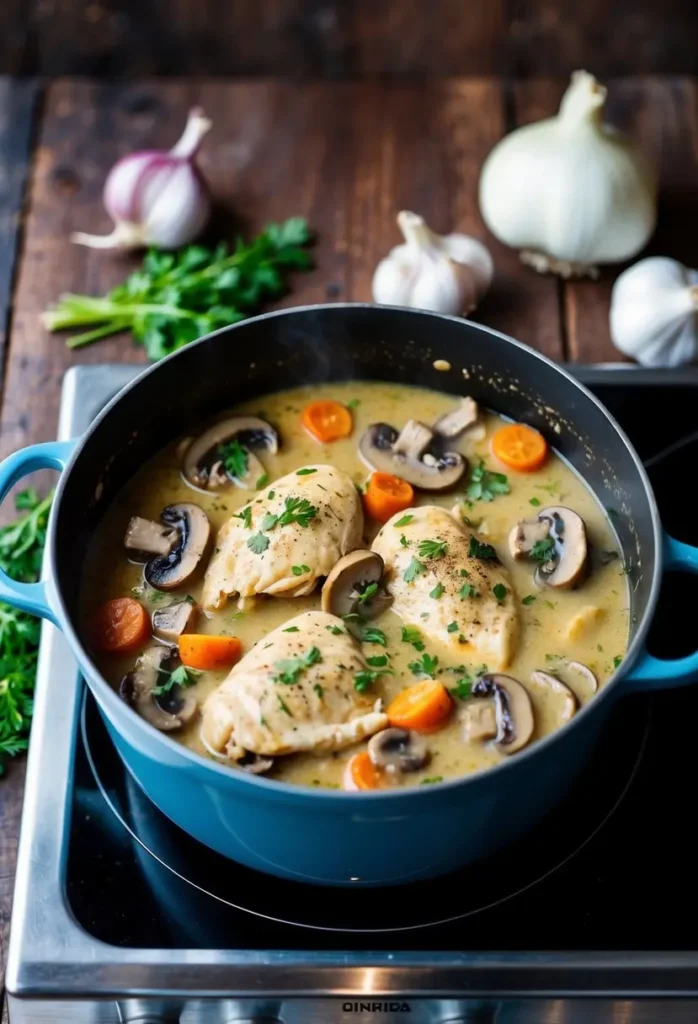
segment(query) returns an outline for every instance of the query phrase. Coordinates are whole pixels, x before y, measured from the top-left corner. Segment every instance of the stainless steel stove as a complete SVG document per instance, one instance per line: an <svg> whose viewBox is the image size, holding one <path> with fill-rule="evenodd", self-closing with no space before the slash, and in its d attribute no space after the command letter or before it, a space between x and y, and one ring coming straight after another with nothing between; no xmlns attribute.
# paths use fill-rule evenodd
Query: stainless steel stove
<svg viewBox="0 0 698 1024"><path fill-rule="evenodd" d="M225 860L182 833L153 807L120 764L61 633L44 623L7 976L10 1024L180 1021L184 1024L333 1024L477 1022L578 1022L695 1021L698 1016L698 890L693 819L694 729L698 716L698 688L621 700L591 767L565 805L532 834L490 861L441 880L384 890L323 890L263 876ZM678 538L698 543L698 521L683 496L694 491L690 473L698 464L698 370L657 374L620 366L574 368L621 420L650 468L666 525ZM103 405L136 371L128 366L75 367L65 377L59 437L78 436ZM695 599L690 582L675 580L671 600L661 599L650 648L666 657L687 653L695 633Z"/></svg>

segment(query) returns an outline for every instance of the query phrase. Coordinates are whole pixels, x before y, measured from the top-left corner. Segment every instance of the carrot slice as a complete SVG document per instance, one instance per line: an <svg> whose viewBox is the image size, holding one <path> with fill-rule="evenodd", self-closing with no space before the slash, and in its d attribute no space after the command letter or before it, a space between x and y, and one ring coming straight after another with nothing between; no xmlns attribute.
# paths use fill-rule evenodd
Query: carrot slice
<svg viewBox="0 0 698 1024"><path fill-rule="evenodd" d="M414 500L414 492L412 486L406 481L396 476L383 472L374 472L371 477L364 498L364 507L368 515L380 522L387 522L393 515L410 507Z"/></svg>
<svg viewBox="0 0 698 1024"><path fill-rule="evenodd" d="M428 679L411 686L398 695L389 705L386 712L391 726L422 732L431 732L442 726L450 715L453 707L453 702L444 685L436 680Z"/></svg>
<svg viewBox="0 0 698 1024"><path fill-rule="evenodd" d="M304 408L302 414L302 422L304 426L315 439L323 443L331 442L347 437L351 434L353 427L352 415L348 408L337 402L330 400L320 400L311 403Z"/></svg>
<svg viewBox="0 0 698 1024"><path fill-rule="evenodd" d="M383 782L380 770L373 764L367 751L365 750L353 756L346 766L344 780L344 788L350 790L370 790L382 788Z"/></svg>
<svg viewBox="0 0 698 1024"><path fill-rule="evenodd" d="M544 437L535 429L524 424L510 424L498 429L492 437L492 452L500 461L510 468L520 472L530 472L536 470L542 466L548 456L548 446Z"/></svg>
<svg viewBox="0 0 698 1024"><path fill-rule="evenodd" d="M188 667L201 670L212 670L226 668L240 659L242 644L238 637L219 635L195 634L182 634L179 639L179 652L182 663Z"/></svg>
<svg viewBox="0 0 698 1024"><path fill-rule="evenodd" d="M130 597L122 597L108 600L97 609L92 619L91 630L92 645L98 652L119 654L128 653L137 649L150 637L151 627L148 612L138 601Z"/></svg>

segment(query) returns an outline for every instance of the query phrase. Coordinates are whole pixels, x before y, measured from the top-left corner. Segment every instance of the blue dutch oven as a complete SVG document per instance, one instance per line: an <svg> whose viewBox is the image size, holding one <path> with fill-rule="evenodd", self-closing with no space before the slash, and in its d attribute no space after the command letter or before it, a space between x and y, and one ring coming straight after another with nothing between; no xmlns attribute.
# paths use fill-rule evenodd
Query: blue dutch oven
<svg viewBox="0 0 698 1024"><path fill-rule="evenodd" d="M48 577L37 584L19 584L0 573L0 599L52 621L65 632L125 765L151 800L180 827L218 852L258 870L301 881L333 885L395 884L440 874L482 858L532 827L564 796L588 759L616 698L633 691L682 685L698 679L698 653L670 662L647 654L645 640L665 569L698 570L698 549L669 538L662 530L652 490L640 460L622 430L595 397L566 372L539 353L482 326L459 319L410 310L347 304L292 309L251 319L200 340L147 370L106 407L85 436L75 442L39 444L14 454L0 464L0 498L23 476L42 467L61 471L48 531ZM484 406L537 427L586 480L601 502L620 510L615 524L624 553L631 565L631 637L627 656L601 692L565 727L487 771L436 786L358 794L297 787L232 770L187 750L140 718L103 679L82 639L78 623L79 589L88 541L110 502L138 467L186 428L242 400L301 383L344 379L373 379L411 383L473 397ZM446 373L432 368L434 359L448 360L452 368Z"/></svg>

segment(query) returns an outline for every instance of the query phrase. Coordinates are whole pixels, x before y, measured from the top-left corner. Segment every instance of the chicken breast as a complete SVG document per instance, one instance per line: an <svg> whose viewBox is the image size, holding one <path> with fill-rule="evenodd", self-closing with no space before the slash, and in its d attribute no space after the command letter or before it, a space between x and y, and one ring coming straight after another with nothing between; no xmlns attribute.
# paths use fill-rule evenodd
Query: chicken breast
<svg viewBox="0 0 698 1024"><path fill-rule="evenodd" d="M320 611L307 611L267 635L232 670L226 679L205 701L202 711L201 738L209 750L238 759L247 751L269 756L282 755L302 751L319 753L339 750L374 734L387 726L387 716L380 710L374 694L361 695L355 688L355 675L368 667L359 646L339 618Z"/></svg>
<svg viewBox="0 0 698 1024"><path fill-rule="evenodd" d="M363 513L359 495L350 477L330 465L305 466L271 483L260 496L229 518L219 531L213 556L206 571L201 603L207 611L221 609L232 595L239 595L241 607L245 598L263 594L290 597L312 593L318 579L327 575L339 558L362 545Z"/></svg>
<svg viewBox="0 0 698 1024"><path fill-rule="evenodd" d="M412 520L404 526L395 526L407 513L400 512L387 522L376 537L371 548L383 558L388 575L387 588L394 599L393 609L405 622L418 625L421 632L449 648L456 657L472 657L485 662L489 668L504 669L511 662L518 639L519 625L511 580L507 572L494 557L486 557L495 551L472 530L459 523L446 509L436 506L422 506L407 510Z"/></svg>

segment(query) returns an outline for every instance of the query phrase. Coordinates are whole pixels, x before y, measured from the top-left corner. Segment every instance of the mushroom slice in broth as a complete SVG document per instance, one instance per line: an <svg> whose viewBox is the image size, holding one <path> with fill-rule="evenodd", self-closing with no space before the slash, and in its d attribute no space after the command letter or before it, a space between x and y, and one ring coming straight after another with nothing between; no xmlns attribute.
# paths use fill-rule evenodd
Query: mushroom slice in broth
<svg viewBox="0 0 698 1024"><path fill-rule="evenodd" d="M256 480L265 472L262 464L253 453L262 450L275 454L278 450L279 443L277 431L265 420L252 416L240 416L226 419L212 426L196 438L186 449L183 456L182 469L185 479L195 487L217 491L233 484L253 490Z"/></svg>
<svg viewBox="0 0 698 1024"><path fill-rule="evenodd" d="M523 748L532 738L535 725L533 709L529 695L520 682L509 676L499 673L482 676L474 685L472 693L476 697L488 697L493 699L496 717L497 729L495 744L500 753L507 755L512 754Z"/></svg>
<svg viewBox="0 0 698 1024"><path fill-rule="evenodd" d="M152 615L153 634L160 639L172 643L176 643L181 635L193 631L200 612L198 605L190 599L185 599L181 601L176 601L165 607L156 609Z"/></svg>
<svg viewBox="0 0 698 1024"><path fill-rule="evenodd" d="M468 462L459 452L443 451L435 444L433 431L417 420L409 420L400 434L390 425L385 423L374 423L364 432L359 445L359 452L366 463L373 469L398 476L420 490L441 491L455 486L467 470Z"/></svg>
<svg viewBox="0 0 698 1024"><path fill-rule="evenodd" d="M148 584L155 589L163 591L170 591L188 584L196 575L201 568L211 540L211 527L207 514L197 505L189 502L168 506L160 515L164 523L178 531L178 542L168 554L152 558L146 565L144 575Z"/></svg>
<svg viewBox="0 0 698 1024"><path fill-rule="evenodd" d="M168 556L180 540L178 530L167 523L157 523L139 516L133 516L129 521L124 539L124 545L132 561L146 563L155 555Z"/></svg>
<svg viewBox="0 0 698 1024"><path fill-rule="evenodd" d="M535 687L549 692L555 695L558 712L558 717L560 724L565 724L573 718L577 709L577 700L575 695L567 685L551 673L542 670L538 670L531 673L531 684Z"/></svg>
<svg viewBox="0 0 698 1024"><path fill-rule="evenodd" d="M368 550L357 550L339 559L325 581L321 595L321 609L340 618L347 615L358 613L364 618L372 618L380 614L390 606L392 599L380 585L384 570L383 559L378 554Z"/></svg>
<svg viewBox="0 0 698 1024"><path fill-rule="evenodd" d="M376 733L368 742L368 753L374 766L393 775L419 770L427 764L430 756L426 741L416 732L399 728L391 727Z"/></svg>
<svg viewBox="0 0 698 1024"><path fill-rule="evenodd" d="M167 732L179 729L193 718L199 708L196 701L182 693L181 687L174 685L164 692L158 693L166 684L172 672L181 666L176 648L163 645L156 644L147 648L138 658L133 670L123 678L119 688L120 696L128 703L146 720L158 730Z"/></svg>
<svg viewBox="0 0 698 1024"><path fill-rule="evenodd" d="M549 524L550 536L555 545L554 557L536 569L535 580L540 585L561 589L571 589L583 581L588 569L589 557L586 526L581 516L573 510L564 506L549 506L539 512L538 519Z"/></svg>

